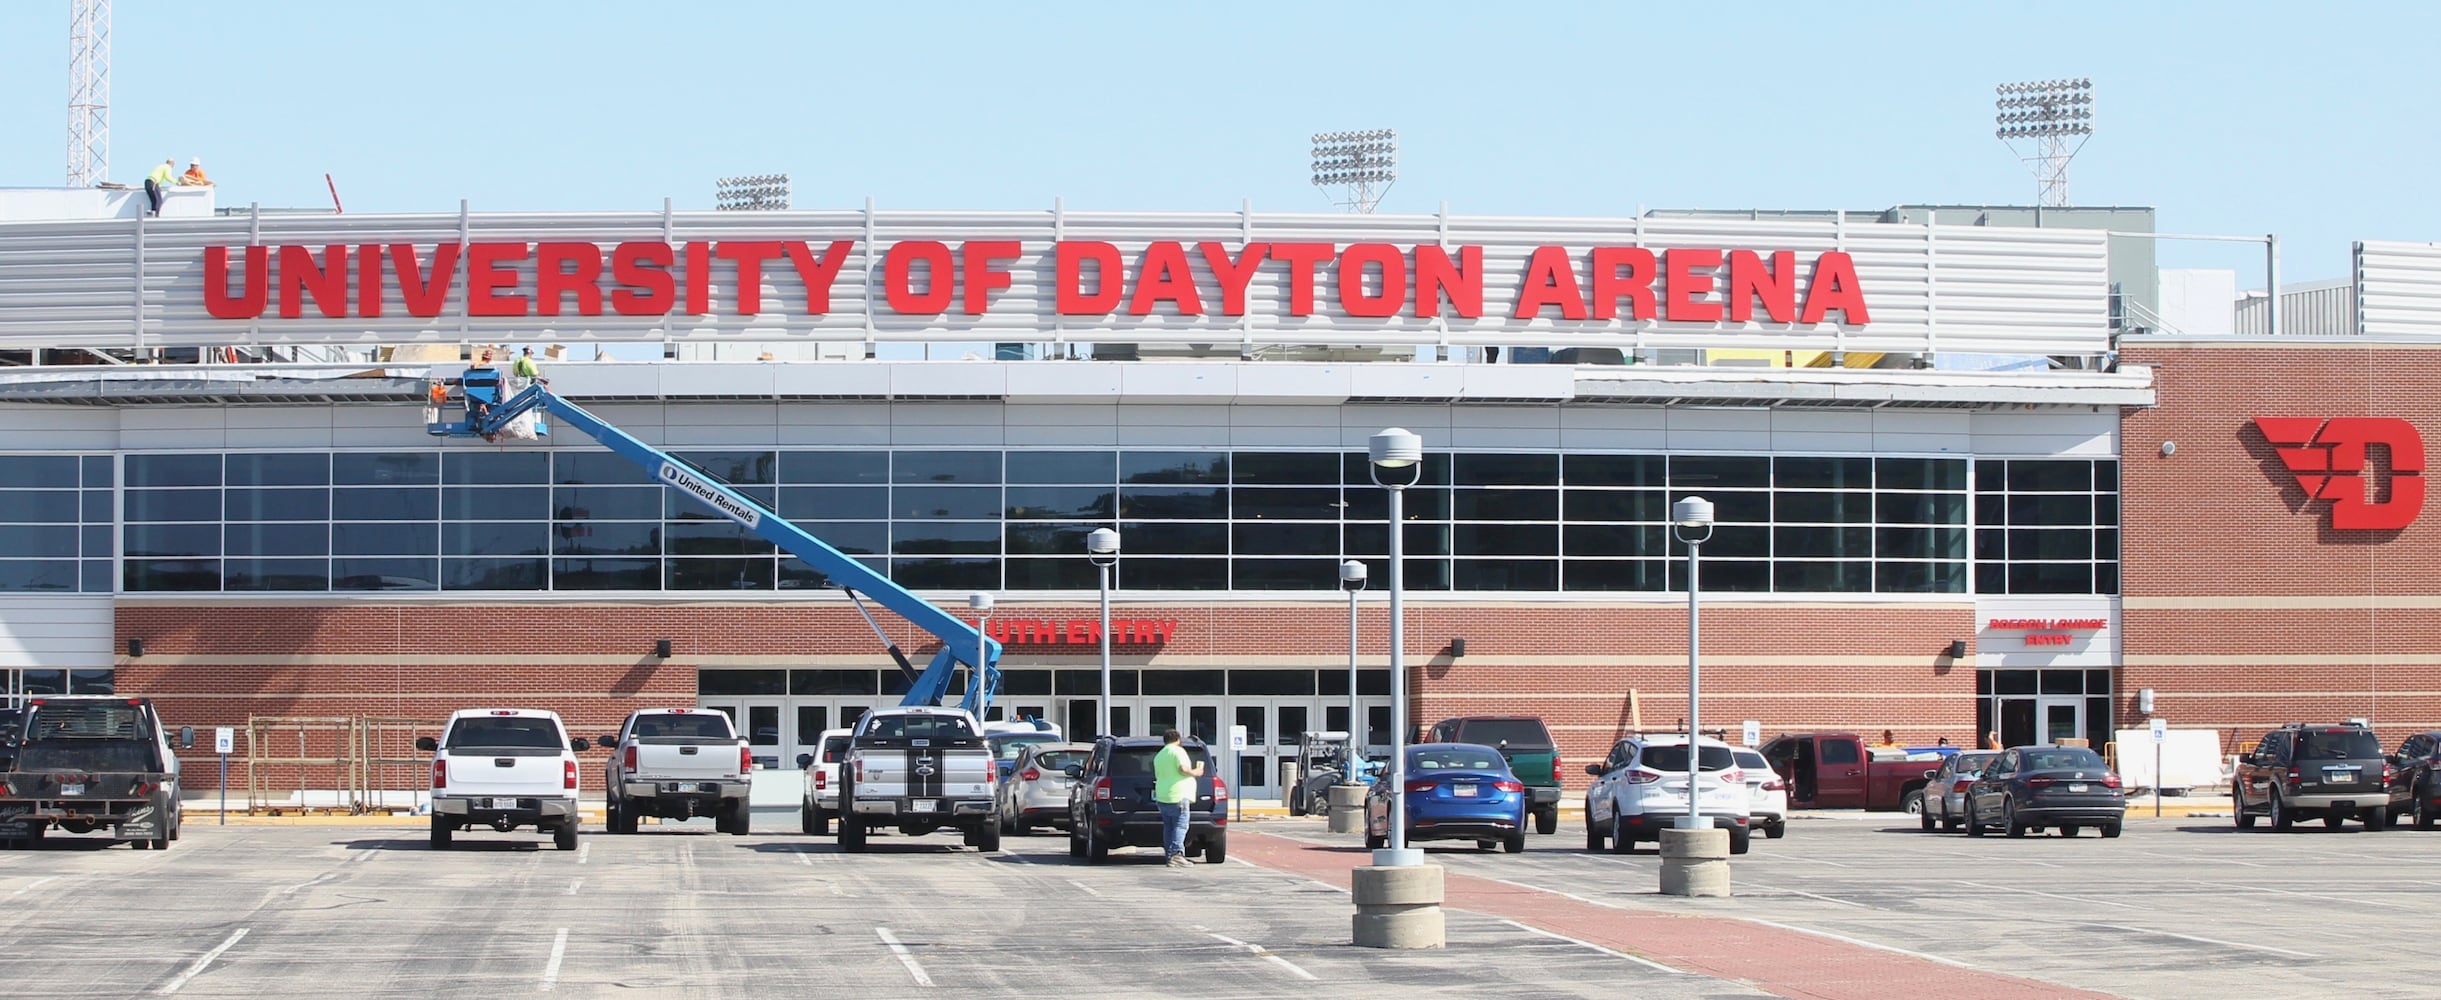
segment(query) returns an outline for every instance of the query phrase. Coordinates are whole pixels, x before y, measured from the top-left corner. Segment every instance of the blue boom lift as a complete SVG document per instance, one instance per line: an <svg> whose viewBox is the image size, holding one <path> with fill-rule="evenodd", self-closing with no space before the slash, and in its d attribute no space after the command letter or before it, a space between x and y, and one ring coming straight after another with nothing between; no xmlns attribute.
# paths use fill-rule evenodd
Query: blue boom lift
<svg viewBox="0 0 2441 1000"><path fill-rule="evenodd" d="M997 664L1003 647L972 626L831 546L713 476L635 438L550 391L541 380L513 380L498 368L468 368L460 378L432 380L426 415L428 433L439 437L475 437L496 441L503 436L540 437L550 431L539 415L546 415L589 436L641 467L657 481L693 498L827 575L849 598L911 683L901 705L932 706L946 695L961 662L969 666L969 684L959 707L982 719L1000 685ZM860 595L869 596L942 642L942 648L920 673L867 610ZM520 426L519 417L535 417Z"/></svg>

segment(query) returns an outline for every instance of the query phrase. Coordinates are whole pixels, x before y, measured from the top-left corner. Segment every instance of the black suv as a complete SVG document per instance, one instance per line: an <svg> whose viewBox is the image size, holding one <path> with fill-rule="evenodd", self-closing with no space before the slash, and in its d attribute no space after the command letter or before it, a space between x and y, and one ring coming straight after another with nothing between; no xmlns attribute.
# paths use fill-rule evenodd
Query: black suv
<svg viewBox="0 0 2441 1000"><path fill-rule="evenodd" d="M2441 818L2441 731L2425 731L2407 737L2391 760L2393 770L2388 784L2392 818L2412 817L2418 829L2431 829Z"/></svg>
<svg viewBox="0 0 2441 1000"><path fill-rule="evenodd" d="M1162 821L1154 795L1154 757L1163 747L1162 739L1150 737L1100 738L1086 762L1066 769L1078 781L1070 793L1070 854L1096 864L1107 860L1110 850L1117 846L1154 847L1162 846ZM1188 736L1181 743L1192 760L1205 766L1205 775L1197 780L1196 798L1190 806L1185 848L1189 857L1199 854L1206 865L1225 862L1228 791L1226 781L1218 777L1211 752L1201 740Z"/></svg>
<svg viewBox="0 0 2441 1000"><path fill-rule="evenodd" d="M1526 785L1536 834L1549 835L1556 832L1562 791L1559 775L1561 765L1556 744L1541 718L1477 716L1448 719L1432 726L1424 743L1464 743L1495 747L1501 752L1516 780Z"/></svg>
<svg viewBox="0 0 2441 1000"><path fill-rule="evenodd" d="M2240 758L2232 780L2233 814L2238 828L2253 828L2258 817L2268 817L2274 829L2287 830L2299 819L2320 817L2327 827L2337 827L2348 818L2357 818L2371 831L2385 828L2389 821L2391 768L2373 731L2365 725L2353 722L2333 725L2289 724L2266 733L2252 752Z"/></svg>

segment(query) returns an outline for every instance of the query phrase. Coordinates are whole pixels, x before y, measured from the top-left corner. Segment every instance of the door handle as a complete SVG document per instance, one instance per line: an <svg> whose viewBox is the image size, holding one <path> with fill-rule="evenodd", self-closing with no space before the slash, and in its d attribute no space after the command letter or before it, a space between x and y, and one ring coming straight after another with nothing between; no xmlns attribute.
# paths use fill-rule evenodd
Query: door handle
<svg viewBox="0 0 2441 1000"><path fill-rule="evenodd" d="M1861 773L1859 770L1851 769L1845 772L1845 776L1855 776Z"/></svg>

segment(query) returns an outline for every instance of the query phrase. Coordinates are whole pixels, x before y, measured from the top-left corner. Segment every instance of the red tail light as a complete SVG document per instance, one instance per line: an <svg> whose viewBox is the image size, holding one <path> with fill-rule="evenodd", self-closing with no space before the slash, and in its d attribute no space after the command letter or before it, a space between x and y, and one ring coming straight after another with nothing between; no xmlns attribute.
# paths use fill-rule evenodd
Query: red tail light
<svg viewBox="0 0 2441 1000"><path fill-rule="evenodd" d="M1034 768L1029 768L1017 775L1020 780L1031 782L1039 780L1041 776L1041 772Z"/></svg>
<svg viewBox="0 0 2441 1000"><path fill-rule="evenodd" d="M1559 754L1555 752L1552 761L1552 774L1555 779L1565 773L1564 764Z"/></svg>
<svg viewBox="0 0 2441 1000"><path fill-rule="evenodd" d="M432 765L432 789L437 790L445 789L447 785L447 764L445 760L436 759Z"/></svg>
<svg viewBox="0 0 2441 1000"><path fill-rule="evenodd" d="M1407 793L1418 793L1431 792L1438 787L1438 781L1426 779L1428 780L1409 780L1404 787Z"/></svg>
<svg viewBox="0 0 2441 1000"><path fill-rule="evenodd" d="M1500 781L1494 783L1494 788L1499 792L1515 794L1525 792L1525 787L1522 783L1514 781Z"/></svg>
<svg viewBox="0 0 2441 1000"><path fill-rule="evenodd" d="M854 772L854 779L859 782L864 781L864 765L863 760L859 759L853 762Z"/></svg>
<svg viewBox="0 0 2441 1000"><path fill-rule="evenodd" d="M1726 783L1741 784L1745 781L1743 771L1735 768L1720 773L1720 780Z"/></svg>
<svg viewBox="0 0 2441 1000"><path fill-rule="evenodd" d="M2106 787L2113 789L2120 789L2123 787L2121 778L2116 774L2110 774L2105 776L2101 783Z"/></svg>
<svg viewBox="0 0 2441 1000"><path fill-rule="evenodd" d="M1970 776L1958 776L1953 779L1952 791L1962 791L1972 784L1974 778Z"/></svg>
<svg viewBox="0 0 2441 1000"><path fill-rule="evenodd" d="M632 744L624 748L622 754L622 767L631 772L637 769L638 763L638 747Z"/></svg>
<svg viewBox="0 0 2441 1000"><path fill-rule="evenodd" d="M1767 780L1760 786L1762 790L1769 791L1784 791L1787 787L1786 782L1777 778Z"/></svg>
<svg viewBox="0 0 2441 1000"><path fill-rule="evenodd" d="M750 747L740 746L739 772L741 775L750 773L753 767L753 759Z"/></svg>
<svg viewBox="0 0 2441 1000"><path fill-rule="evenodd" d="M1647 784L1660 781L1663 777L1660 773L1637 769L1631 769L1626 772L1624 781L1629 784Z"/></svg>
<svg viewBox="0 0 2441 1000"><path fill-rule="evenodd" d="M828 773L826 769L819 769L815 771L814 780L814 785L817 790L827 790L827 785Z"/></svg>
<svg viewBox="0 0 2441 1000"><path fill-rule="evenodd" d="M2392 765L2385 763L2383 768L2382 777L2383 782L2386 786L2393 781L2395 777L2395 771Z"/></svg>
<svg viewBox="0 0 2441 1000"><path fill-rule="evenodd" d="M1229 790L1225 779L1214 777L1214 799L1218 802L1226 802L1229 798Z"/></svg>
<svg viewBox="0 0 2441 1000"><path fill-rule="evenodd" d="M2026 782L2028 789L2037 790L2046 789L2056 783L2056 779L2044 776L2029 777Z"/></svg>
<svg viewBox="0 0 2441 1000"><path fill-rule="evenodd" d="M2286 783L2293 787L2299 784L2302 779L2301 769L2294 767L2287 769L2286 778Z"/></svg>
<svg viewBox="0 0 2441 1000"><path fill-rule="evenodd" d="M572 791L578 789L578 765L574 760L563 761L563 779L564 789Z"/></svg>
<svg viewBox="0 0 2441 1000"><path fill-rule="evenodd" d="M1096 779L1093 785L1093 799L1098 802L1107 802L1111 800L1113 795L1110 779L1106 778Z"/></svg>

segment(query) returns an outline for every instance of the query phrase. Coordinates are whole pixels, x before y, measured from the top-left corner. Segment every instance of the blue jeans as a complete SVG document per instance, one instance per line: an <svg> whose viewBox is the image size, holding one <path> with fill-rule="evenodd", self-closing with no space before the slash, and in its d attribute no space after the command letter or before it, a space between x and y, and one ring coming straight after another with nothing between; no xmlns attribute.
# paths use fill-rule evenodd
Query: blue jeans
<svg viewBox="0 0 2441 1000"><path fill-rule="evenodd" d="M1189 803L1159 802L1158 806L1163 825L1163 844L1166 858L1174 858L1183 855L1186 835L1189 824Z"/></svg>

